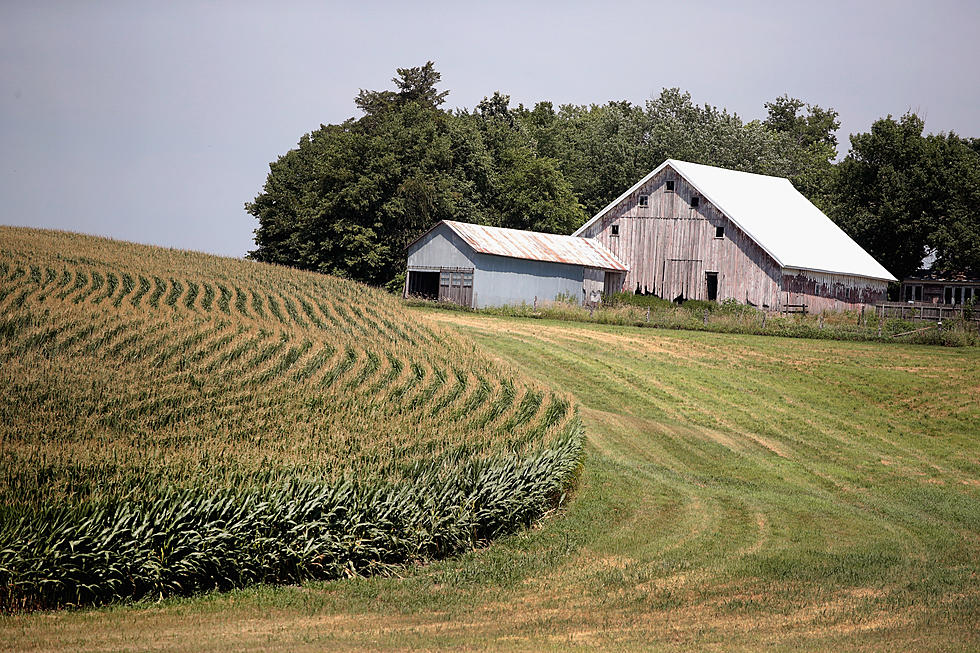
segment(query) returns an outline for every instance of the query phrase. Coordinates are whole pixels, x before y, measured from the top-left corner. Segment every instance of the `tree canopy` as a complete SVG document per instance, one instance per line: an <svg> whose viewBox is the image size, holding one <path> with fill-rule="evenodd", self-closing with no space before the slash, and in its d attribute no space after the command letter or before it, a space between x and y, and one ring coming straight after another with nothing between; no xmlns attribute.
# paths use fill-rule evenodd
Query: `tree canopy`
<svg viewBox="0 0 980 653"><path fill-rule="evenodd" d="M934 268L944 272L980 271L980 156L970 142L953 134L923 135L924 121L912 112L896 120L891 116L876 121L869 132L851 135L852 151L836 166L832 215L836 222L898 278L914 273L927 253L936 253Z"/></svg>
<svg viewBox="0 0 980 653"><path fill-rule="evenodd" d="M444 110L448 91L438 89L442 77L431 61L420 67L397 69L391 90L360 90L354 102L363 115L336 125L322 125L273 163L261 193L245 207L259 221L252 258L384 285L403 271L406 244L441 219L568 234L668 157L787 178L898 277L913 271L927 250L937 252L937 265L945 268L978 269L980 198L980 141L947 134L923 136L923 122L915 115L877 120L869 133L852 135L852 151L838 164L838 113L785 95L766 103L767 118L748 122L722 108L695 104L689 94L673 87L640 105L625 101L556 107L547 101L513 107L508 96L498 91L486 97L472 110Z"/></svg>

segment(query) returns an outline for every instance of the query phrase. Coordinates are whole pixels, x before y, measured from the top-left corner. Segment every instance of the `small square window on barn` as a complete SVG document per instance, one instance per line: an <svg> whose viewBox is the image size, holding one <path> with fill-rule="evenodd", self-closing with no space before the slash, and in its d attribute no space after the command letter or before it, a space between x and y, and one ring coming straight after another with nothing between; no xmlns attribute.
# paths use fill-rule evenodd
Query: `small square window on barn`
<svg viewBox="0 0 980 653"><path fill-rule="evenodd" d="M643 207L649 206L648 205L648 196L646 195L640 195L638 198L638 206Z"/></svg>
<svg viewBox="0 0 980 653"><path fill-rule="evenodd" d="M619 235L619 226L618 224L615 224L611 225L611 231L610 235L618 237Z"/></svg>
<svg viewBox="0 0 980 653"><path fill-rule="evenodd" d="M691 208L695 208L699 207L699 199L701 199L697 196L693 196L691 199Z"/></svg>
<svg viewBox="0 0 980 653"><path fill-rule="evenodd" d="M673 192L674 190L674 180L666 180L665 183L665 191L669 192Z"/></svg>
<svg viewBox="0 0 980 653"><path fill-rule="evenodd" d="M722 226L716 226L715 231L715 238L724 238L724 227Z"/></svg>

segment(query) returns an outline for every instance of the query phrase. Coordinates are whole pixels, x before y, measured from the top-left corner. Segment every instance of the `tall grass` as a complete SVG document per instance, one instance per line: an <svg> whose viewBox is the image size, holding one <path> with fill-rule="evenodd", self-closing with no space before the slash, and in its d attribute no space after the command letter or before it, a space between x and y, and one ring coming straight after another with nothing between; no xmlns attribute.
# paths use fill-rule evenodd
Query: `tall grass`
<svg viewBox="0 0 980 653"><path fill-rule="evenodd" d="M646 327L848 341L892 341L915 344L928 344L948 346L980 346L980 323L973 320L956 319L944 321L941 325L890 318L879 318L872 310L831 312L820 315L773 315L746 305L700 301L689 301L679 305L651 296L635 296L629 293L616 294L609 303L592 309L570 302L548 302L533 306L526 304L478 309L484 313L503 316L548 319L625 326ZM409 305L437 307L448 310L470 310L445 302L434 302L412 298L404 301Z"/></svg>

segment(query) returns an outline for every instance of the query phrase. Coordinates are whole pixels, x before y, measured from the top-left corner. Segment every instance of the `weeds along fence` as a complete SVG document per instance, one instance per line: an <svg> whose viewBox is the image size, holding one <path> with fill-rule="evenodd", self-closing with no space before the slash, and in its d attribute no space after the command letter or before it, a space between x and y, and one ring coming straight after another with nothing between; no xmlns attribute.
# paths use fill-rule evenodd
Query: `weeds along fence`
<svg viewBox="0 0 980 653"><path fill-rule="evenodd" d="M483 356L473 345L405 313L397 300L363 286L328 277L271 266L55 232L0 227L0 497L0 610L10 611L182 594L261 581L280 582L389 571L392 566L457 552L533 520L558 504L580 461L581 425L568 399Z"/></svg>
<svg viewBox="0 0 980 653"><path fill-rule="evenodd" d="M679 305L655 297L618 294L607 304L592 309L573 303L560 302L540 303L535 307L527 304L479 309L483 313L506 316L547 319L626 326L661 328L833 340L898 342L952 346L980 346L980 327L975 321L960 319L948 320L924 329L921 321L911 321L880 316L873 311L846 311L816 315L771 315L745 304L689 301ZM470 310L449 303L410 299L404 301L410 305L438 307L450 310Z"/></svg>

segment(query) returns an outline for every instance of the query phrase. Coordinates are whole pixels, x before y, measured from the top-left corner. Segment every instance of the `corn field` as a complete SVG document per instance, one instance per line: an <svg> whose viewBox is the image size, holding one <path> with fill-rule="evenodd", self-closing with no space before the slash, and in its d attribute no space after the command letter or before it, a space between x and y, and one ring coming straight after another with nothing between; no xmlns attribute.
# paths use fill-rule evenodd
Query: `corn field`
<svg viewBox="0 0 980 653"><path fill-rule="evenodd" d="M336 278L245 261L123 243L69 233L0 227L0 588L0 610L13 611L185 594L250 584L389 572L396 566L456 553L531 522L561 501L580 461L581 425L568 399L493 361L450 332L403 315L398 301L370 288Z"/></svg>

